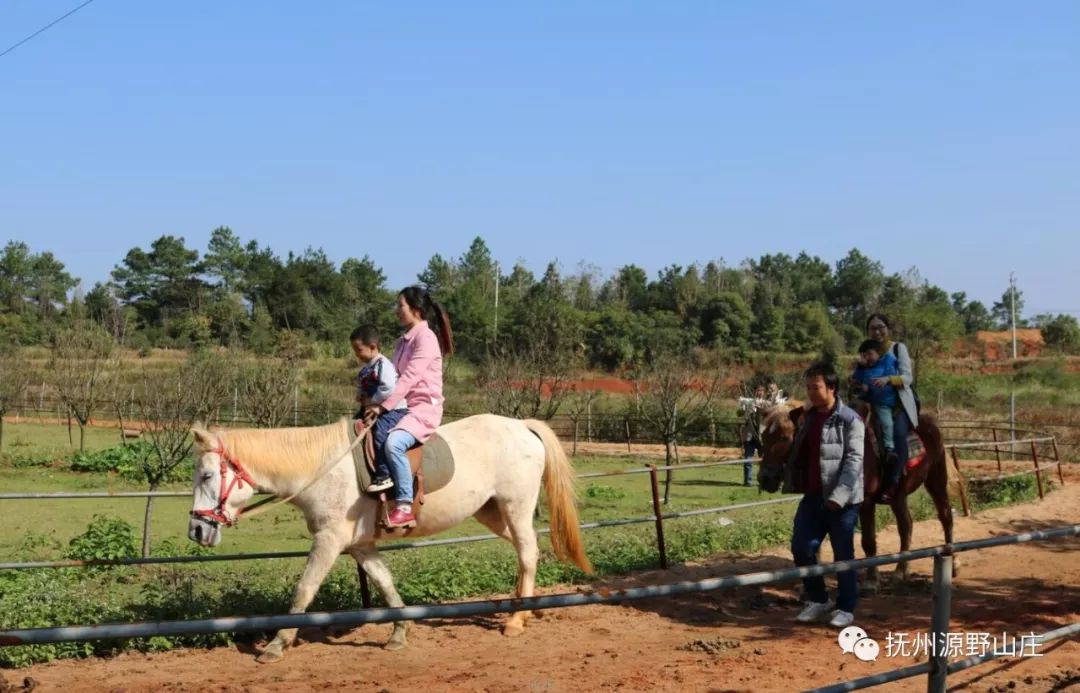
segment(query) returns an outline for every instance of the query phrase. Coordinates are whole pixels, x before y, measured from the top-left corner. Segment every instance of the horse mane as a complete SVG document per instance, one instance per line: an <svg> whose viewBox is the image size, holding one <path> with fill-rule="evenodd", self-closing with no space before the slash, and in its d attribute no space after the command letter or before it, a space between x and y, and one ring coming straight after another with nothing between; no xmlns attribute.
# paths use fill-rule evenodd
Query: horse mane
<svg viewBox="0 0 1080 693"><path fill-rule="evenodd" d="M803 403L796 400L790 400L767 409L763 414L762 421L763 430L770 433L777 433L784 436L793 436L795 431L795 424L789 414L796 409L803 407Z"/></svg>
<svg viewBox="0 0 1080 693"><path fill-rule="evenodd" d="M274 477L300 477L316 472L336 454L340 454L342 447L348 440L347 419L343 417L336 422L321 426L266 429L219 429L212 433L218 440L227 453L251 471ZM199 446L204 452L213 446L205 446L200 442Z"/></svg>

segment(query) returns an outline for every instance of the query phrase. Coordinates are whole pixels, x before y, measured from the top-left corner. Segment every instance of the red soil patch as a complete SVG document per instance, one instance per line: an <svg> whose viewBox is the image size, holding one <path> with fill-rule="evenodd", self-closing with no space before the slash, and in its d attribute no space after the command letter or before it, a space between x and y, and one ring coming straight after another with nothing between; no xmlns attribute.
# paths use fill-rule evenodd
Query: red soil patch
<svg viewBox="0 0 1080 693"><path fill-rule="evenodd" d="M991 332L987 331L979 331L976 335L976 340L982 347L983 357L992 361L1007 359L1012 357L1012 331ZM1017 345L1017 356L1022 357L1039 356L1045 347L1040 329L1017 329L1016 333Z"/></svg>

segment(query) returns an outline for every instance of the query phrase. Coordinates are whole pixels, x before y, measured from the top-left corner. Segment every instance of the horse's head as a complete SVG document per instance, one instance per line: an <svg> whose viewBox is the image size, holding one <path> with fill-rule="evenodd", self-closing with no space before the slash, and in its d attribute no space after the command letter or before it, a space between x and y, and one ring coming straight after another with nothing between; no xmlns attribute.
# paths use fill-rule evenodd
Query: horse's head
<svg viewBox="0 0 1080 693"><path fill-rule="evenodd" d="M221 527L235 524L241 509L255 491L254 482L238 461L228 454L218 434L196 427L191 432L195 439L198 456L194 472L193 503L188 535L190 539L204 546L217 546L221 540Z"/></svg>
<svg viewBox="0 0 1080 693"><path fill-rule="evenodd" d="M762 423L764 429L762 435L762 460L759 467L758 484L760 489L769 493L777 492L781 487L784 474L784 467L794 440L796 430L804 412L803 406L796 401L775 406L765 412Z"/></svg>

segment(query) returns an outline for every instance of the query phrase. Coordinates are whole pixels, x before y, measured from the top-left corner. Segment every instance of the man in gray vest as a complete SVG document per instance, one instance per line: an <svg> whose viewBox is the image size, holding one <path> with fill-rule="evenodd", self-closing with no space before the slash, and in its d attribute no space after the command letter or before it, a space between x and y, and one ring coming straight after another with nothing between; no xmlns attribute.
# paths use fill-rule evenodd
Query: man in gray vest
<svg viewBox="0 0 1080 693"><path fill-rule="evenodd" d="M816 362L804 374L809 406L794 440L784 473L783 492L803 494L794 519L792 551L797 566L817 565L820 546L825 536L829 536L835 561L854 559L854 530L864 493L863 451L864 447L864 423L858 415L841 401L838 395L839 378L831 362ZM805 606L795 619L809 624L830 616L830 625L843 629L853 623L857 596L856 574L853 570L837 574L839 589L836 604L829 600L824 578L820 576L803 578Z"/></svg>

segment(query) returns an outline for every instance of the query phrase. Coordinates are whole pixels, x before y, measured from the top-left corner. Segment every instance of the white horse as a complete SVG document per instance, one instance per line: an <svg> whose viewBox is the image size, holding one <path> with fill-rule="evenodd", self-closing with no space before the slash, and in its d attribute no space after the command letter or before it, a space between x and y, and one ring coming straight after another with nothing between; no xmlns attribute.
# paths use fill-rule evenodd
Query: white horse
<svg viewBox="0 0 1080 693"><path fill-rule="evenodd" d="M378 500L359 492L354 464L348 450L350 420L344 418L327 426L283 429L192 430L200 453L194 475L194 499L188 538L206 547L220 544L222 526L235 524L245 503L257 489L288 499L302 511L314 541L306 566L295 591L290 613L304 613L338 556L346 550L369 575L391 607L405 606L374 543L387 538L377 523ZM522 421L491 415L477 415L442 426L437 432L454 455L453 475L445 486L427 493L410 536L425 536L451 528L471 516L514 545L519 562L517 596L533 596L538 550L533 518L542 482L548 499L552 545L558 558L591 572L579 532L573 471L559 440L545 423L533 420ZM284 649L294 643L298 629L281 629L257 659L263 663L281 660ZM504 623L504 635L518 635L523 631L529 612L516 612ZM408 622L396 622L386 649L405 647Z"/></svg>

